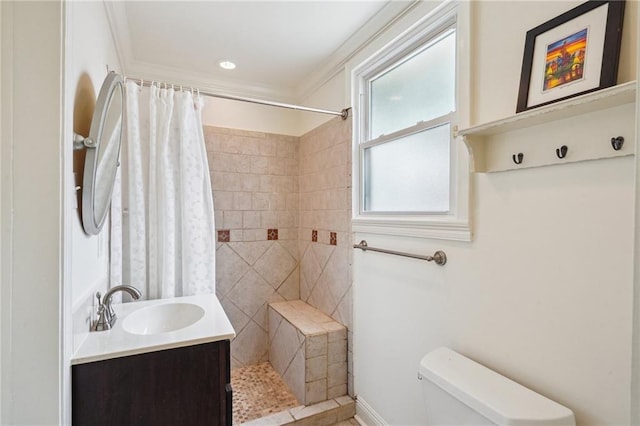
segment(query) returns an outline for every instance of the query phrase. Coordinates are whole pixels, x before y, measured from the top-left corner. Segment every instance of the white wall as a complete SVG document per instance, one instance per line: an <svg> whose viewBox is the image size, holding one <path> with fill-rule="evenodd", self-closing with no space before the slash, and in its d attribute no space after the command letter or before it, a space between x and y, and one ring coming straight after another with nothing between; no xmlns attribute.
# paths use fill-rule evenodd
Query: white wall
<svg viewBox="0 0 640 426"><path fill-rule="evenodd" d="M209 97L205 97L205 107L203 111L203 124L212 126L295 136L301 136L335 117L334 115L298 111L242 102ZM333 111L340 111L348 106L349 101L346 89L345 71L343 69L323 84L314 92L300 101L299 105Z"/></svg>
<svg viewBox="0 0 640 426"><path fill-rule="evenodd" d="M278 108L244 102L208 97L204 97L205 101L205 106L203 109L203 125L237 129L295 136L299 136L298 121L300 112L298 111Z"/></svg>
<svg viewBox="0 0 640 426"><path fill-rule="evenodd" d="M633 276L634 280L633 308L632 329L632 352L631 401L636 401L640 400L640 327L638 327L640 320L640 234L640 196L640 157L635 155L635 203L634 208L635 212L634 233L634 272ZM640 404L631 403L631 422L634 424L640 423ZM635 152L640 152L640 120L636 119L636 139ZM636 57L636 69L640 69L640 57ZM636 15L639 23L640 21L640 8L636 8ZM636 81L636 93L640 92L640 81ZM640 37L640 29L636 32ZM636 109L636 116L640 115Z"/></svg>
<svg viewBox="0 0 640 426"><path fill-rule="evenodd" d="M472 203L474 242L462 243L356 234L353 241L366 239L370 245L426 254L442 248L448 255L448 264L441 268L425 262L373 253L354 252L355 379L357 393L384 421L394 425L425 424L421 391L416 375L420 358L430 350L446 345L573 409L579 425L629 424L630 412L632 305L634 161L629 157L490 174L474 174ZM582 2L519 2L482 2L473 2L473 48L472 115L475 124L511 115L515 109L525 31ZM637 3L628 1L619 82L635 80Z"/></svg>
<svg viewBox="0 0 640 426"><path fill-rule="evenodd" d="M318 108L334 111L340 111L351 106L346 85L345 70L342 69L307 97L302 100L302 105ZM330 115L306 113L301 113L298 122L299 134L302 135L330 120L336 116Z"/></svg>
<svg viewBox="0 0 640 426"><path fill-rule="evenodd" d="M120 65L103 3L97 2L71 2L67 4L68 18L67 30L68 34L68 45L66 75L68 83L66 95L69 112L68 126L75 132L88 136L95 103L103 81L107 74L107 67L120 73ZM72 293L71 301L74 314L73 322L74 348L78 345L88 332L90 310L96 289L107 289L108 273L108 246L109 232L108 221L99 236L90 236L84 233L78 207L82 203L74 195L74 176L70 173L76 173L76 182L81 186L83 154L75 152L73 162L73 167L66 170L68 174L65 190L70 194L67 212L70 217L71 239L70 265L71 269Z"/></svg>
<svg viewBox="0 0 640 426"><path fill-rule="evenodd" d="M86 135L97 93L106 74L106 64L117 70L118 62L102 3L4 2L3 7L3 88L2 179L2 392L2 424L58 424L69 420L71 334L72 308L77 307L95 286L106 282L106 238L88 237L84 234L75 204L71 136L73 130Z"/></svg>
<svg viewBox="0 0 640 426"><path fill-rule="evenodd" d="M204 125L294 136L301 136L336 116L323 114L286 109L243 102L208 97L204 97L205 101L205 106L203 110L203 121ZM339 77L332 79L310 98L302 101L299 105L329 110L340 111L344 108L344 78L341 73ZM341 100L336 102L336 98Z"/></svg>
<svg viewBox="0 0 640 426"><path fill-rule="evenodd" d="M2 2L2 9L2 223L2 314L2 416L0 423L13 425L30 424L60 424L62 417L60 402L63 385L61 378L61 296L64 285L62 260L63 234L62 180L64 163L62 156L63 90L63 4L56 2Z"/></svg>
<svg viewBox="0 0 640 426"><path fill-rule="evenodd" d="M2 56L0 53L0 153L2 149L2 145L1 142L4 134L2 130L3 114L2 116L3 92L2 87L3 83ZM3 248L3 244L0 244L0 312L3 306L3 284L4 279L3 268ZM2 358L3 358L3 333L4 329L0 325L0 377L2 377L4 365ZM3 217L4 213L3 206L3 195L2 197L3 189L0 185L0 231L3 227ZM3 396L3 385L0 380L0 422L4 419L3 412L4 399ZM0 176L2 176L3 166L2 161L0 161ZM2 32L0 28L0 48L2 45ZM0 7L0 22L2 22L2 7ZM0 235L4 235L1 230ZM0 313L0 318L3 318L1 314Z"/></svg>

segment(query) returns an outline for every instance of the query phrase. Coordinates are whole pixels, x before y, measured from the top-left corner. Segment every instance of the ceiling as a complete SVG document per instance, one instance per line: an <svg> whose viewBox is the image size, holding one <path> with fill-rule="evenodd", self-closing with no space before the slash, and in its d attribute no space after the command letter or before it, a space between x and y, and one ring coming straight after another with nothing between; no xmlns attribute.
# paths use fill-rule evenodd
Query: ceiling
<svg viewBox="0 0 640 426"><path fill-rule="evenodd" d="M124 72L126 76L195 86L230 94L291 101L299 101L337 73L348 59L379 31L411 7L414 1L361 0L355 1L332 1L310 0L286 1L105 1L106 7ZM233 61L238 67L234 70L224 70L217 64L223 60Z"/></svg>

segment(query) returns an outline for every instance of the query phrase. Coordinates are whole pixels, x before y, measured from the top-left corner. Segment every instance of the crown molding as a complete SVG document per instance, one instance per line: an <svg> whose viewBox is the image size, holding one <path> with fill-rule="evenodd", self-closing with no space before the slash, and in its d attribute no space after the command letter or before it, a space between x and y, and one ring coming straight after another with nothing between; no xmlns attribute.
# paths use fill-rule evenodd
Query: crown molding
<svg viewBox="0 0 640 426"><path fill-rule="evenodd" d="M251 82L229 79L216 79L207 74L194 72L174 67L169 67L137 60L134 56L124 2L103 0L119 60L121 65L123 74L128 77L147 80L154 80L183 85L189 87L193 86L227 95L262 98L283 102L292 103L297 101L294 90L289 88L260 85Z"/></svg>
<svg viewBox="0 0 640 426"><path fill-rule="evenodd" d="M128 77L147 80L154 80L196 87L228 95L259 98L290 103L298 103L307 98L343 70L348 61L356 55L390 26L420 3L420 0L400 1L390 1L350 37L324 61L322 66L312 73L298 87L289 87L262 85L249 81L213 78L209 75L177 68L159 65L137 60L135 60L124 2L103 0L105 9L123 74Z"/></svg>
<svg viewBox="0 0 640 426"><path fill-rule="evenodd" d="M296 88L297 101L299 102L308 97L343 70L348 62L397 21L414 9L420 2L420 0L413 0L409 1L390 1L361 27L339 47L332 53L328 60L324 61L324 65L311 74L305 81Z"/></svg>
<svg viewBox="0 0 640 426"><path fill-rule="evenodd" d="M133 60L133 52L124 2L116 1L103 0L103 2L114 42L116 51L123 73L125 73Z"/></svg>
<svg viewBox="0 0 640 426"><path fill-rule="evenodd" d="M188 71L179 68L164 66L146 62L133 60L125 69L125 77L170 83L207 90L225 95L259 98L288 103L295 103L297 99L294 92L290 88L261 85L246 81L229 79L217 79L208 74Z"/></svg>

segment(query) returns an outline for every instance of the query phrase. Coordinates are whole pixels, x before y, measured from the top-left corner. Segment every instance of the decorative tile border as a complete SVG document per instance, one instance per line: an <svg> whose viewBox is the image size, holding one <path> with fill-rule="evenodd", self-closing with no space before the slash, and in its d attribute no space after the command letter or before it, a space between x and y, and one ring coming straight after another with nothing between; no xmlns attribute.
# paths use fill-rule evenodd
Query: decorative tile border
<svg viewBox="0 0 640 426"><path fill-rule="evenodd" d="M311 229L311 242L318 242L322 244L327 244L337 246L337 236L338 232L327 231L321 230Z"/></svg>
<svg viewBox="0 0 640 426"><path fill-rule="evenodd" d="M267 232L267 240L278 240L278 229L268 229Z"/></svg>
<svg viewBox="0 0 640 426"><path fill-rule="evenodd" d="M219 230L217 231L218 237L218 242L222 242L220 243L226 242L230 242L230 230Z"/></svg>

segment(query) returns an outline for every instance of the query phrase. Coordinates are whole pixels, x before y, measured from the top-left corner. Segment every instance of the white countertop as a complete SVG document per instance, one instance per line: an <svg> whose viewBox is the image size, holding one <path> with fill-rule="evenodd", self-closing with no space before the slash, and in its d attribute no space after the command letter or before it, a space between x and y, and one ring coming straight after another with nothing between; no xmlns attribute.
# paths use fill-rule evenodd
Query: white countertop
<svg viewBox="0 0 640 426"><path fill-rule="evenodd" d="M113 305L117 319L112 329L107 331L91 332L72 357L71 361L74 365L149 352L231 339L235 337L235 332L216 296L212 293L207 295L191 296L135 302ZM141 308L178 302L195 304L204 309L204 316L193 324L184 328L174 331L148 335L132 334L121 328L125 318L130 314Z"/></svg>

